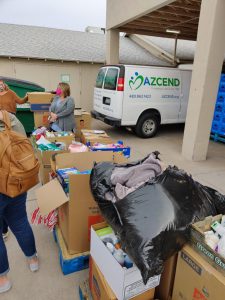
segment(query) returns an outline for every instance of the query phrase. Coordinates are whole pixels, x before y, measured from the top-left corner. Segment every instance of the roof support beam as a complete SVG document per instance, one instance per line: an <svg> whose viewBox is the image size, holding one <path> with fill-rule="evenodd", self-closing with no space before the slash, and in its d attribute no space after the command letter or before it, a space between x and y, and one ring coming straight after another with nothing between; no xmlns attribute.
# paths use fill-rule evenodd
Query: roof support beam
<svg viewBox="0 0 225 300"><path fill-rule="evenodd" d="M175 1L176 0L138 0L140 1L134 0L107 0L107 16L106 21L107 19L106 27L107 29L116 28L121 26L134 20L152 12L158 9Z"/></svg>
<svg viewBox="0 0 225 300"><path fill-rule="evenodd" d="M170 64L174 64L174 56L169 53L163 49L159 47L150 41L151 40L146 41L144 37L143 37L139 35L133 34L129 36L129 38L152 54L160 59L170 63ZM175 64L179 63L179 59L175 59Z"/></svg>
<svg viewBox="0 0 225 300"><path fill-rule="evenodd" d="M121 26L120 31L132 34L148 35L155 36L171 38L174 38L174 36L173 34L169 34L164 31L160 31L160 30L157 31L149 29L150 30L137 29L129 28L129 26L127 27L122 27ZM179 39L190 40L196 40L196 35L198 34L192 34L186 35L188 34L181 34L183 33L179 34Z"/></svg>

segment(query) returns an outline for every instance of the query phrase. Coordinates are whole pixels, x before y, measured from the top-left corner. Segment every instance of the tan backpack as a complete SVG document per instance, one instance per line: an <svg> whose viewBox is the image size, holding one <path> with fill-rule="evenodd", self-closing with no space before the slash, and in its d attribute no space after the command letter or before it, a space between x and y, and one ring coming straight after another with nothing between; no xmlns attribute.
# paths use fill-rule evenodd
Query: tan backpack
<svg viewBox="0 0 225 300"><path fill-rule="evenodd" d="M9 115L6 111L2 111L3 117L2 121L5 125L5 130L0 132L0 193L1 193L13 198L23 193L28 191L31 187L35 186L39 181L38 177L39 169L39 165L38 161L35 156L32 146L28 138L19 133L11 130L11 124L10 120Z"/></svg>

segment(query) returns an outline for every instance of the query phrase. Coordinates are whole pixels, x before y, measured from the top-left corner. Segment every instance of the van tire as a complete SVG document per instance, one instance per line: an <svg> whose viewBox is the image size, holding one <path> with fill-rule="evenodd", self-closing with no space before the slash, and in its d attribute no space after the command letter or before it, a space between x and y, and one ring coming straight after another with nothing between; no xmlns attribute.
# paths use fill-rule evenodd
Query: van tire
<svg viewBox="0 0 225 300"><path fill-rule="evenodd" d="M147 113L149 114L145 114L140 117L135 128L136 135L142 138L151 138L155 136L158 130L159 126L159 118L153 113Z"/></svg>

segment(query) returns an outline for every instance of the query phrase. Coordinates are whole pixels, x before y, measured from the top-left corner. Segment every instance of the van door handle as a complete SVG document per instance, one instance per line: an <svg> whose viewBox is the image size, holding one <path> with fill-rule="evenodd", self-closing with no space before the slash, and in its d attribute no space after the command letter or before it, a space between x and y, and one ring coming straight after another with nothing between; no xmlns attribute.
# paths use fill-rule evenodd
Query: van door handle
<svg viewBox="0 0 225 300"><path fill-rule="evenodd" d="M112 104L111 103L111 98L107 97L104 96L103 99L103 104L108 105Z"/></svg>

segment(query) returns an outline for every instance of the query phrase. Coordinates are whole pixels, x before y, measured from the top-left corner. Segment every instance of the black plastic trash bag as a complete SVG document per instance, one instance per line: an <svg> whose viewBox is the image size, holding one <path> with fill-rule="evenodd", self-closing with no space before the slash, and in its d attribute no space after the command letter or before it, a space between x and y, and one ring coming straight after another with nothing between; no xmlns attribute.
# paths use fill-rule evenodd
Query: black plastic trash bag
<svg viewBox="0 0 225 300"><path fill-rule="evenodd" d="M92 172L90 181L91 189L95 199L98 204L103 215L120 239L122 247L141 271L145 285L150 277L161 274L163 269L163 262L175 253L180 250L185 243L189 240L190 234L190 224L196 221L203 219L207 216L221 213L225 215L225 197L218 192L195 181L186 173L176 167L169 167L160 175L141 186L121 200L113 202L106 200L107 193L114 193L114 187L111 183L111 177L114 169L119 166L107 162L103 162L95 165ZM139 163L123 165L122 167L129 167Z"/></svg>

